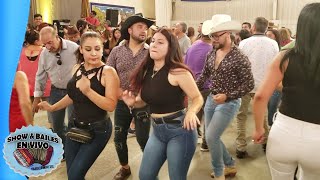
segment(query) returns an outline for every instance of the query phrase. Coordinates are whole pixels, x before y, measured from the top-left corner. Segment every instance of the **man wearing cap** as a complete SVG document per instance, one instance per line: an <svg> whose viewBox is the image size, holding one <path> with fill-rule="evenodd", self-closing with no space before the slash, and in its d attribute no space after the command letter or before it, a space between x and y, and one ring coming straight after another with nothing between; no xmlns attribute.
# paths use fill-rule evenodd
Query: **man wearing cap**
<svg viewBox="0 0 320 180"><path fill-rule="evenodd" d="M206 101L204 110L206 131L206 138L210 153L213 170L212 176L217 180L224 180L226 176L233 176L236 174L235 161L231 156L227 150L221 139L221 135L228 126L238 110L240 106L240 98L252 90L254 86L253 76L251 70L251 65L248 59L237 47L233 46L230 35L231 35L232 31L240 31L242 25L236 21L232 21L230 15L220 14L212 16L212 21L213 25L209 36L213 41L214 48L207 56L204 68L197 82L198 87L202 88L204 83L209 80L211 82L209 86L210 93Z"/></svg>
<svg viewBox="0 0 320 180"><path fill-rule="evenodd" d="M185 63L192 71L195 77L196 80L200 75L204 66L205 60L207 55L212 49L212 41L208 36L211 31L212 25L213 25L211 20L208 20L203 23L201 32L202 32L201 38L188 49L185 58ZM206 82L203 88L199 88L199 89L203 89L201 92L205 103L207 97L210 93L209 88L209 82ZM208 147L205 138L205 127L204 129L204 134L200 150L203 151L208 151ZM200 121L202 120L204 104L203 105L203 106L199 112L198 112L197 116ZM201 137L201 132L199 127L197 129L199 137L200 135Z"/></svg>
<svg viewBox="0 0 320 180"><path fill-rule="evenodd" d="M124 91L129 89L129 83L130 76L133 71L143 60L147 56L149 47L145 42L147 35L147 30L154 22L150 20L144 18L140 15L134 15L126 19L122 26L121 31L121 35L126 41L119 46L114 48L110 54L107 61L107 65L111 66L115 68L119 76L121 89L120 90L120 95ZM130 166L128 164L128 157L127 136L130 123L133 117L129 108L124 102L123 100L119 99L116 107L114 120L115 126L115 136L114 140L119 160L122 167L119 172L115 175L114 179L117 180L127 179L131 174ZM137 141L143 151L149 136L150 125L150 121L143 121L135 119Z"/></svg>

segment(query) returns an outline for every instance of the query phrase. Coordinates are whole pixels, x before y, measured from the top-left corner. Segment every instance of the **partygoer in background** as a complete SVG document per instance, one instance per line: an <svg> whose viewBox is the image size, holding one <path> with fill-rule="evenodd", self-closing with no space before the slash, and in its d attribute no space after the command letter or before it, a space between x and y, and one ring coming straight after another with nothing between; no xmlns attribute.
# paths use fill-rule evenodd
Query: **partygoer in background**
<svg viewBox="0 0 320 180"><path fill-rule="evenodd" d="M42 43L40 40L39 34L38 32L34 30L30 30L29 32L26 32L25 37L25 43L26 45L22 48L19 61L19 70L23 71L27 75L29 86L29 93L31 102L33 102L34 98L35 81L39 63L40 55L42 51ZM42 100L46 100L50 96L51 84L50 80L48 79L46 84L44 93L42 97ZM47 128L52 128L52 119L48 118L49 122L49 127Z"/></svg>
<svg viewBox="0 0 320 180"><path fill-rule="evenodd" d="M72 41L66 40L58 36L57 31L52 27L48 26L41 29L40 34L40 41L44 44L45 48L42 50L38 64L38 69L36 74L34 96L33 106L33 110L36 114L39 108L38 105L43 97L48 77L51 82L51 90L50 95L48 100L50 104L54 104L59 101L67 94L67 89L66 91L68 81L71 79L72 75L71 73L72 69L76 63L76 59L75 52L78 48L78 45ZM60 111L50 112L48 118L50 118L53 126L53 130L62 140L62 142L65 146L65 116L66 108L62 108ZM73 111L73 106L70 106L67 108L68 112L68 118L69 120Z"/></svg>
<svg viewBox="0 0 320 180"><path fill-rule="evenodd" d="M69 122L68 129L75 127L92 131L94 133L93 138L91 143L83 143L77 142L67 137L65 151L66 157L68 180L84 180L86 173L95 161L106 145L111 136L112 130L112 123L110 119L107 115L107 111L113 111L116 106L117 100L119 96L119 79L115 71L112 67L106 66L101 60L103 49L101 37L96 32L87 32L82 35L80 42L80 46L76 53L77 55L77 64L73 69L73 74L72 78L68 83L67 92L69 93L59 101L51 105L44 101L39 104L39 108L53 112L65 108L70 104L74 104L74 116Z"/></svg>
<svg viewBox="0 0 320 180"><path fill-rule="evenodd" d="M264 139L263 119L267 104L270 97L281 81L283 85L281 104L268 138L267 157L272 177L273 180L293 180L296 166L299 166L300 175L299 179L310 180L314 180L320 178L320 160L320 154L318 153L320 148L320 140L319 136L320 132L320 113L319 109L320 105L320 55L319 50L320 26L319 22L320 12L320 3L313 3L305 6L302 10L299 16L297 26L297 37L294 48L280 52L271 65L267 75L256 94L254 99L253 108L254 118L256 123L253 137L254 143L262 143Z"/></svg>

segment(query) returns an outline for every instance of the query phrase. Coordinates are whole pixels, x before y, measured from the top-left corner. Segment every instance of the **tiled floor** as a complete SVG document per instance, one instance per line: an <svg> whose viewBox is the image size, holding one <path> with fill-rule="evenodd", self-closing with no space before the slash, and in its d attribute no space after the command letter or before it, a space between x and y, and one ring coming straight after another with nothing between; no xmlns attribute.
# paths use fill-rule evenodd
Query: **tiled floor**
<svg viewBox="0 0 320 180"><path fill-rule="evenodd" d="M256 145L251 142L250 137L252 133L253 123L252 115L250 113L248 121L248 128L247 132L248 142L248 148L249 158L240 160L236 159L238 172L235 178L231 178L234 180L269 180L271 179L265 156L260 145ZM120 168L117 155L115 149L112 134L112 136L104 150L90 169L86 176L86 180L111 180ZM211 180L210 174L212 171L210 163L210 154L207 152L200 152L200 143L197 148L190 167L188 177L189 180ZM129 156L129 163L131 167L132 175L128 180L138 180L138 172L142 156L141 151L135 137L128 138ZM225 132L223 136L223 140L227 148L235 158L236 121L234 120ZM62 162L58 167L58 168L51 173L43 177L31 178L29 180L62 180L67 179L66 170L66 163ZM45 112L40 112L35 117L35 121L37 125L46 126L47 117ZM159 175L159 180L169 180L167 165L166 163L162 168Z"/></svg>

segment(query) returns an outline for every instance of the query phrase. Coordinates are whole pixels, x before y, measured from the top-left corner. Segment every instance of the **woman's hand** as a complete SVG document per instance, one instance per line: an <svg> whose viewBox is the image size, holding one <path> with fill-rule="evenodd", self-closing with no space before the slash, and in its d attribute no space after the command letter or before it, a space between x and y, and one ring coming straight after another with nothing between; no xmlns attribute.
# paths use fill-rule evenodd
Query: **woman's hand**
<svg viewBox="0 0 320 180"><path fill-rule="evenodd" d="M81 92L85 95L89 92L91 88L90 87L91 84L90 81L86 76L82 75L81 79L78 80L76 84L76 87L80 89Z"/></svg>
<svg viewBox="0 0 320 180"><path fill-rule="evenodd" d="M41 110L43 110L47 111L52 112L52 105L50 105L47 101L43 101L39 103L38 106Z"/></svg>
<svg viewBox="0 0 320 180"><path fill-rule="evenodd" d="M134 95L133 94L131 91L125 90L122 94L122 100L128 105L126 106L133 107L136 101L136 96Z"/></svg>
<svg viewBox="0 0 320 180"><path fill-rule="evenodd" d="M265 132L264 128L260 129L261 130L257 129L256 129L253 134L252 137L252 141L257 144L259 144L263 143L265 138L264 136Z"/></svg>
<svg viewBox="0 0 320 180"><path fill-rule="evenodd" d="M184 121L184 128L188 130L192 130L196 129L198 124L200 125L200 122L194 111L187 111Z"/></svg>

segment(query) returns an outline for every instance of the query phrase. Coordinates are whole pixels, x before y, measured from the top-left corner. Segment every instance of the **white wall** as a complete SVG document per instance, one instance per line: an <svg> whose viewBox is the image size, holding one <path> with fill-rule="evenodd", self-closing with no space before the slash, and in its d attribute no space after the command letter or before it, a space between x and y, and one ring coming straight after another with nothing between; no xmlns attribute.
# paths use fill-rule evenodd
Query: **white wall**
<svg viewBox="0 0 320 180"><path fill-rule="evenodd" d="M229 14L235 20L242 22L247 21L253 23L255 18L259 16L263 16L269 20L273 20L273 6L274 0L236 0L205 2L187 2L179 0L176 0L175 5L175 12L173 16L172 25L179 21L185 21L189 26L198 27L199 23L207 19L211 19L212 15L220 13ZM295 33L296 29L296 25L298 16L302 8L307 4L313 2L320 2L320 0L277 0L277 18L279 21L279 25L280 27L284 26L289 28Z"/></svg>
<svg viewBox="0 0 320 180"><path fill-rule="evenodd" d="M89 2L99 3L106 4L119 5L124 6L135 7L135 12L138 13L143 13L144 16L148 18L155 18L155 0L89 0Z"/></svg>

